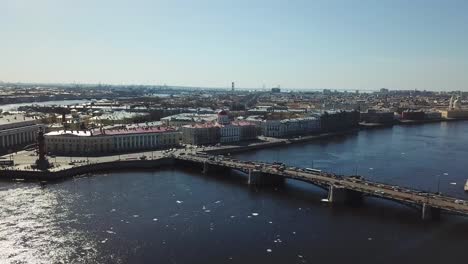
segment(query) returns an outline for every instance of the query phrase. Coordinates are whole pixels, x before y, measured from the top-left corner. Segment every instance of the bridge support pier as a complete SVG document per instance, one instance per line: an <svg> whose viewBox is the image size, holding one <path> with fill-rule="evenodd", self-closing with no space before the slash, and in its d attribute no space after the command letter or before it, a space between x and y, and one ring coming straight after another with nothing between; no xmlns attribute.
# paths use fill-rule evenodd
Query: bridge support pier
<svg viewBox="0 0 468 264"><path fill-rule="evenodd" d="M439 208L435 208L430 206L425 203L422 206L422 219L425 220L436 220L440 219L440 210Z"/></svg>
<svg viewBox="0 0 468 264"><path fill-rule="evenodd" d="M202 173L205 174L207 174L213 172L218 172L227 171L230 169L222 166L219 166L211 164L204 162L203 165Z"/></svg>
<svg viewBox="0 0 468 264"><path fill-rule="evenodd" d="M363 202L363 197L362 193L355 191L343 188L338 186L330 185L329 188L328 197L328 201L329 203L342 204L348 204L359 205Z"/></svg>
<svg viewBox="0 0 468 264"><path fill-rule="evenodd" d="M285 180L285 178L281 176L277 175L270 174L264 173L260 171L249 169L248 176L248 185L252 185L275 186L284 184Z"/></svg>

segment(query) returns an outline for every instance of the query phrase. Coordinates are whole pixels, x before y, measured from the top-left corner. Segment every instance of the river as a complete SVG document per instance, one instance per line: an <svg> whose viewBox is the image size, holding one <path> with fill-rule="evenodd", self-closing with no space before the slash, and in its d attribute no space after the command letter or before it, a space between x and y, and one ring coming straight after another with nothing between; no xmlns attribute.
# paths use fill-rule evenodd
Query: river
<svg viewBox="0 0 468 264"><path fill-rule="evenodd" d="M468 244L468 218L444 215L441 221L420 221L420 212L400 204L375 198L366 198L362 207L330 206L319 201L327 195L323 190L305 183L288 180L284 187L248 187L246 176L239 173L204 175L189 168L151 171L116 172L75 179L53 184L18 183L0 182L0 263L322 263L448 263L463 262ZM348 136L239 154L238 158L255 160L280 161L293 166L313 167L345 174L357 173L378 181L434 191L438 189L444 193L467 199L462 187L468 175L466 168L468 156L468 122L449 122L363 131Z"/></svg>

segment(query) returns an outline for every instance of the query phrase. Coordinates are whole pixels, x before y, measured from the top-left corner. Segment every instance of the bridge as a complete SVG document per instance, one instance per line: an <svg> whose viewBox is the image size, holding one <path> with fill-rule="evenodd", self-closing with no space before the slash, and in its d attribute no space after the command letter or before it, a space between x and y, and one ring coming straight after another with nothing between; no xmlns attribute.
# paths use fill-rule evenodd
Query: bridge
<svg viewBox="0 0 468 264"><path fill-rule="evenodd" d="M399 186L386 184L367 180L359 176L352 176L346 177L330 173L294 167L289 167L280 163L271 163L247 161L243 161L222 156L214 156L201 153L193 154L188 154L182 155L178 154L173 156L177 160L198 164L202 166L205 173L214 170L232 169L244 172L248 175L248 184L260 185L281 184L287 178L307 182L322 188L328 191L328 199L324 200L333 203L360 203L364 196L372 196L390 200L416 207L421 210L421 215L423 219L436 218L440 216L441 211L463 215L468 215L468 201L466 201L455 198L434 193L426 192Z"/></svg>

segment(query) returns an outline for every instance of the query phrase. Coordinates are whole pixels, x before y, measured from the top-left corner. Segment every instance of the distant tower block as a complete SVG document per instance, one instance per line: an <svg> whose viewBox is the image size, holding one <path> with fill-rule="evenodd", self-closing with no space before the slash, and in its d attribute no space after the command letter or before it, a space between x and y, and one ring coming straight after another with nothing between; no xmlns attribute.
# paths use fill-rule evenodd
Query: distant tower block
<svg viewBox="0 0 468 264"><path fill-rule="evenodd" d="M233 81L232 84L231 91L234 91L235 87L235 83Z"/></svg>

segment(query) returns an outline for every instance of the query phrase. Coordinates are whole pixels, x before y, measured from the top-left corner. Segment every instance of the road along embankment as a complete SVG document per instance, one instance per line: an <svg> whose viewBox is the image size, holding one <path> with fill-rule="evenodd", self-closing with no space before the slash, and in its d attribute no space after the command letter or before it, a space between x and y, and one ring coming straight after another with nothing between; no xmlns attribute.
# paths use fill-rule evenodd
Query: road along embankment
<svg viewBox="0 0 468 264"><path fill-rule="evenodd" d="M20 179L28 181L52 181L61 180L84 174L102 172L121 170L150 169L173 166L176 161L172 158L161 158L154 160L143 160L123 161L101 162L103 163L88 164L57 171L37 171L15 170L0 170L0 180L9 180Z"/></svg>

